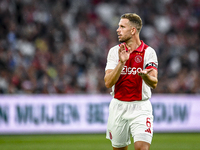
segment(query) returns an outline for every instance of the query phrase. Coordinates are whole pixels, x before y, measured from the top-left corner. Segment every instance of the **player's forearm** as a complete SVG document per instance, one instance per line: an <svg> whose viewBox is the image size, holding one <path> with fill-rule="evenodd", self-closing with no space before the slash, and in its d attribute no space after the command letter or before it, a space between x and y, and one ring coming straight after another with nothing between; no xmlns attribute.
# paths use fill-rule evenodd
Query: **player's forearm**
<svg viewBox="0 0 200 150"><path fill-rule="evenodd" d="M146 76L142 76L143 79L148 86L149 86L153 89L155 89L157 86L158 81L157 77L152 76L148 74Z"/></svg>
<svg viewBox="0 0 200 150"><path fill-rule="evenodd" d="M119 62L115 69L111 71L107 72L106 73L104 78L105 84L105 85L107 88L111 88L118 80L120 76L122 70L124 66L124 63Z"/></svg>

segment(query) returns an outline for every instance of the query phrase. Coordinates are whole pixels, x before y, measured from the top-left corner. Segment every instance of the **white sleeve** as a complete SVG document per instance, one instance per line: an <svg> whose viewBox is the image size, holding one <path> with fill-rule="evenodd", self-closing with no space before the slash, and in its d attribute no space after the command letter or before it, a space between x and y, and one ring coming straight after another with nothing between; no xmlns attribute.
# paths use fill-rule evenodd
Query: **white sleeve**
<svg viewBox="0 0 200 150"><path fill-rule="evenodd" d="M119 61L118 51L119 47L117 44L116 46L112 47L109 51L108 53L106 66L105 70L112 69L114 69L117 65Z"/></svg>
<svg viewBox="0 0 200 150"><path fill-rule="evenodd" d="M145 70L145 66L149 63L153 63L157 65L158 67L158 62L156 53L154 49L150 47L149 46L146 50L145 54L144 63L144 68Z"/></svg>

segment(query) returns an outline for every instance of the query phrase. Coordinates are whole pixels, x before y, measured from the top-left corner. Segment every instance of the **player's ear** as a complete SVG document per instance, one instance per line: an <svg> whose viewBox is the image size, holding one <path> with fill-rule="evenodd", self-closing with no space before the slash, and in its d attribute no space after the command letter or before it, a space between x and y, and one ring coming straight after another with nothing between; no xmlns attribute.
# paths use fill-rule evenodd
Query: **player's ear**
<svg viewBox="0 0 200 150"><path fill-rule="evenodd" d="M132 26L131 33L133 36L136 32L136 28L134 27L133 28Z"/></svg>

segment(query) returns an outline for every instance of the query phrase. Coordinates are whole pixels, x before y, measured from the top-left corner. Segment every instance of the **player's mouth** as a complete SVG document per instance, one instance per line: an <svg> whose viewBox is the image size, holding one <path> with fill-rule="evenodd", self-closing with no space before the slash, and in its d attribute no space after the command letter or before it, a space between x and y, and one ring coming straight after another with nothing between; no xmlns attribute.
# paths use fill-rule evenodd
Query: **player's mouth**
<svg viewBox="0 0 200 150"><path fill-rule="evenodd" d="M123 35L118 35L118 38L121 38L122 36Z"/></svg>

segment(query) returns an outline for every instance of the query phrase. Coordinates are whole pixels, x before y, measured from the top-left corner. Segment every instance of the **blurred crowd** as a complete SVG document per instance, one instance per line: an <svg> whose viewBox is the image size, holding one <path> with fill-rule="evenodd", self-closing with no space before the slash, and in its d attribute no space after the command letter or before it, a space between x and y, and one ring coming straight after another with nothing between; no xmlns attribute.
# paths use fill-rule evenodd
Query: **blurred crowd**
<svg viewBox="0 0 200 150"><path fill-rule="evenodd" d="M114 45L119 44L116 33L117 26L121 15L128 12L133 12L140 15L144 23L140 36L143 41L155 49L159 60L159 80L158 87L152 91L156 93L200 93L200 0L0 0L0 94L25 94L29 93L40 94L49 94L62 93L77 94L81 93L90 94L96 94L107 93L111 90L106 88L103 80L108 50Z"/></svg>

